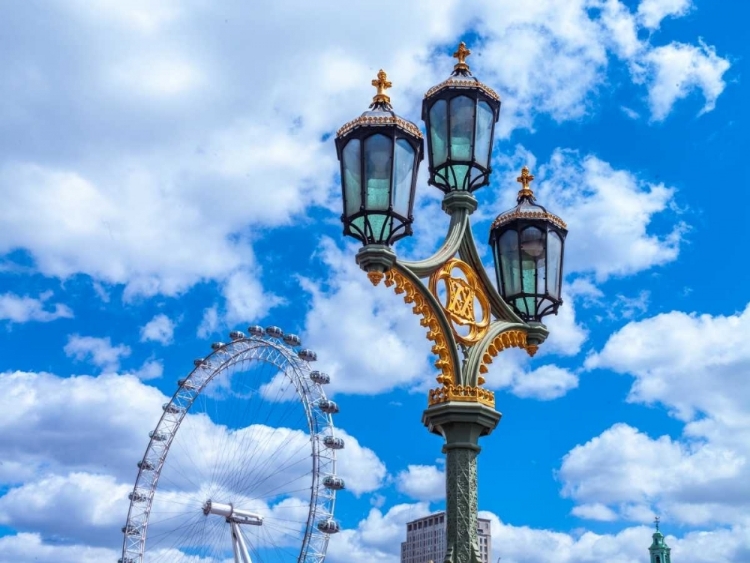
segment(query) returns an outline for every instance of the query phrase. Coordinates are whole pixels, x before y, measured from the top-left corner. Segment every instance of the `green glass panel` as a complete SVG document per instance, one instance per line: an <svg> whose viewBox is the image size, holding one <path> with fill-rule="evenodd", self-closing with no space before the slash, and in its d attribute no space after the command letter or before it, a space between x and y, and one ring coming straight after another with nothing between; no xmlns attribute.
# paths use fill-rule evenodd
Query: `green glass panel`
<svg viewBox="0 0 750 563"><path fill-rule="evenodd" d="M472 144L474 129L474 102L469 98L465 96L460 96L451 100L450 105L450 156L452 160L470 161L472 157Z"/></svg>
<svg viewBox="0 0 750 563"><path fill-rule="evenodd" d="M379 243L380 242L387 242L392 230L392 225L389 216L380 214L370 214L368 218L372 232L373 242Z"/></svg>
<svg viewBox="0 0 750 563"><path fill-rule="evenodd" d="M447 139L448 135L447 124L447 104L445 100L438 100L432 107L430 111L430 135L432 155L432 165L436 167L444 163L447 159L448 154L447 149Z"/></svg>
<svg viewBox="0 0 750 563"><path fill-rule="evenodd" d="M352 220L352 230L358 234L362 233L362 236L366 236L365 225L365 217L362 216Z"/></svg>
<svg viewBox="0 0 750 563"><path fill-rule="evenodd" d="M487 167L489 162L491 150L490 143L494 124L493 121L494 115L488 103L484 102L480 102L477 107L476 124L475 158L477 163L483 167Z"/></svg>
<svg viewBox="0 0 750 563"><path fill-rule="evenodd" d="M521 292L520 266L518 254L518 235L516 231L506 231L500 238L498 245L499 247L500 265L502 273L503 283L502 293L503 297L510 296Z"/></svg>
<svg viewBox="0 0 750 563"><path fill-rule="evenodd" d="M466 176L469 172L470 168L468 165L451 165L446 172L448 179L451 188L457 190L465 190L469 187Z"/></svg>
<svg viewBox="0 0 750 563"><path fill-rule="evenodd" d="M364 144L365 160L365 206L367 210L388 210L390 203L390 196L392 165L392 140L384 135L376 134L366 139Z"/></svg>
<svg viewBox="0 0 750 563"><path fill-rule="evenodd" d="M522 274L522 291L525 293L535 294L544 292L543 286L540 288L537 287L538 280L543 285L543 268L545 262L544 257L545 251L543 234L538 228L532 227L522 230L521 239L520 250ZM522 310L525 310L531 317L536 314L536 297L527 297L523 299L524 307L518 307Z"/></svg>
<svg viewBox="0 0 750 563"><path fill-rule="evenodd" d="M393 184L394 188L393 203L393 208L395 212L405 217L408 217L415 159L414 150L407 140L403 139L397 139L395 150L394 177Z"/></svg>
<svg viewBox="0 0 750 563"><path fill-rule="evenodd" d="M561 276L560 265L562 254L562 241L558 234L554 232L549 232L547 239L547 254L548 276L548 284L547 288L551 297L559 300L560 294L560 288Z"/></svg>
<svg viewBox="0 0 750 563"><path fill-rule="evenodd" d="M343 151L344 183L345 211L345 215L350 216L360 210L361 204L361 142L357 139L353 139L348 142Z"/></svg>

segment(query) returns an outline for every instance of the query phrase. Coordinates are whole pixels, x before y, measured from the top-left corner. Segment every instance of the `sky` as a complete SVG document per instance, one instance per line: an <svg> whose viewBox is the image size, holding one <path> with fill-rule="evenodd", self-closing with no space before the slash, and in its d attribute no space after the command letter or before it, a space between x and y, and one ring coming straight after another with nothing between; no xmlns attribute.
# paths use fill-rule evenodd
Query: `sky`
<svg viewBox="0 0 750 563"><path fill-rule="evenodd" d="M748 7L745 2L697 0L475 0L349 2L161 0L4 0L0 5L0 420L0 563L117 561L136 469L165 404L212 343L252 324L280 326L318 354L314 367L332 376L326 392L341 407L333 421L346 441L337 465L347 485L335 504L341 531L330 540L327 562L397 562L406 522L444 508L444 463L440 441L420 423L436 373L425 331L402 298L381 284L375 289L353 261L359 245L342 237L339 171L333 139L337 128L367 109L374 91L370 84L380 68L387 70L395 112L419 125L422 95L449 75L458 41L467 41L472 72L502 96L490 185L479 190L473 228L487 269L494 267L486 242L493 217L514 205L520 167L531 167L537 201L568 222L563 307L547 321L551 336L533 359L514 349L497 356L485 378L504 417L479 454L479 514L492 520L492 559L510 563L647 562L654 516L658 514L675 563L750 563L750 305L748 295L748 194L746 76ZM413 237L395 244L402 259L425 258L440 245L449 221L422 165L418 184ZM196 457L213 455L209 436L237 430L224 419L181 428Z"/></svg>

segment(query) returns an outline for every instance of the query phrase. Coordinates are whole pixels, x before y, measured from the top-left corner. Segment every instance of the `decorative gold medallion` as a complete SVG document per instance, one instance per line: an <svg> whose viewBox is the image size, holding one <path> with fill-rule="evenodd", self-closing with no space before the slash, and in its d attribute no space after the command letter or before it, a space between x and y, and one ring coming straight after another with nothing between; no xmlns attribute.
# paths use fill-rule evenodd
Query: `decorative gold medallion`
<svg viewBox="0 0 750 563"><path fill-rule="evenodd" d="M440 303L451 324L456 340L463 344L468 345L475 343L481 339L486 333L490 323L491 310L488 298L476 273L468 264L458 259L452 259L447 262L430 277L429 284L430 291ZM457 327L465 327L460 332ZM454 275L457 270L460 275Z"/></svg>

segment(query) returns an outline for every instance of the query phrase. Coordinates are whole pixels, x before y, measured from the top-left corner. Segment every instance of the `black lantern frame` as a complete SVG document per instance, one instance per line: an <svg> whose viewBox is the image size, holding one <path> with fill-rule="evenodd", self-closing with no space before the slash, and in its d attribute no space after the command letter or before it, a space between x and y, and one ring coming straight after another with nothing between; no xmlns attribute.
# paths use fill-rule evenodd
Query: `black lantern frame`
<svg viewBox="0 0 750 563"><path fill-rule="evenodd" d="M499 118L500 98L494 91L473 77L465 60L470 52L462 42L454 56L459 60L449 79L429 90L424 98L422 108L422 118L426 125L428 149L429 177L428 183L447 193L453 191L472 192L488 184L491 171L491 156L494 143L494 127ZM471 131L469 135L465 125L469 122L467 111L471 111ZM456 143L458 138L465 139L463 143ZM459 119L459 113L465 113L463 119Z"/></svg>
<svg viewBox="0 0 750 563"><path fill-rule="evenodd" d="M491 227L489 241L493 251L498 290L503 298L525 322L533 321L538 322L545 316L556 313L563 302L561 294L563 273L565 239L567 234L566 225L560 218L550 213L543 207L534 203L534 195L528 187L528 180L519 194L517 207L499 216ZM523 169L522 178L534 178L528 174L528 169Z"/></svg>
<svg viewBox="0 0 750 563"><path fill-rule="evenodd" d="M344 224L344 234L360 240L364 245L375 244L391 245L402 238L412 235L413 209L419 165L423 159L423 142L421 137L405 129L400 123L412 125L391 112L382 112L390 118L374 117L372 125L359 126L336 138L337 155L339 159L344 210L341 219ZM389 157L386 164L388 180L387 191L387 205L381 204L373 208L373 193L368 193L368 181L372 180L371 159L367 159L375 149L372 145L376 142L382 143L385 139L389 145ZM405 164L401 173L409 178L400 177L398 167ZM411 155L404 153L405 146L409 147ZM347 184L355 181L360 185L354 187ZM377 123L378 119L392 122ZM354 194L358 191L358 197L353 201ZM407 156L409 162L400 162ZM408 190L406 194L400 193L404 189ZM353 173L356 166L359 174Z"/></svg>

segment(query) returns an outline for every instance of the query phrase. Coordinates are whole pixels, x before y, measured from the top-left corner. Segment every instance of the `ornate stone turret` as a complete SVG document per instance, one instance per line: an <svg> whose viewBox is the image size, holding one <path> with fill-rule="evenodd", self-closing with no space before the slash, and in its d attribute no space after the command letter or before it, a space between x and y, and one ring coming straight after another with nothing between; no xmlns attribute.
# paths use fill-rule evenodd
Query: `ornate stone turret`
<svg viewBox="0 0 750 563"><path fill-rule="evenodd" d="M671 559L670 555L671 549L665 543L663 534L660 532L659 527L660 518L656 516L655 521L656 530L653 536L653 542L649 549L650 555L650 563L671 563Z"/></svg>

